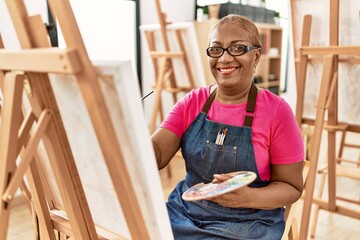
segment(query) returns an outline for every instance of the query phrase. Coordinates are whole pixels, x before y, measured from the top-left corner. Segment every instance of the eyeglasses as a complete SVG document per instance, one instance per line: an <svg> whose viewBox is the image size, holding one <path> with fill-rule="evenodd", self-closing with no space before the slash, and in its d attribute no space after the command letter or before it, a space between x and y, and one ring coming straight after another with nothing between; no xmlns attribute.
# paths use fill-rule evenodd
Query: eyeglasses
<svg viewBox="0 0 360 240"><path fill-rule="evenodd" d="M233 45L228 47L229 48L215 47L208 47L206 50L208 56L214 58L220 58L224 53L226 51L232 56L240 56L254 49L257 49L261 47L259 46L249 46L238 44L237 45Z"/></svg>

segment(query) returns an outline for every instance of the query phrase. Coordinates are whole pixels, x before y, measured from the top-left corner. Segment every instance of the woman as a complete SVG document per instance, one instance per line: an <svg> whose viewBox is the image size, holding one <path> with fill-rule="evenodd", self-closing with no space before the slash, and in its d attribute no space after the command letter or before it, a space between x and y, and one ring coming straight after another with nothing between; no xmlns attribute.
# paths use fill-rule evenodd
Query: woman
<svg viewBox="0 0 360 240"><path fill-rule="evenodd" d="M301 195L303 188L302 173L304 154L301 134L289 105L281 98L266 90L259 90L253 83L253 75L261 55L261 49L258 30L252 21L240 15L230 15L221 19L211 32L207 52L211 71L217 82L216 86L201 87L192 91L177 102L160 127L152 136L153 143L159 169L165 167L180 147L185 161L187 174L185 179L179 183L169 197L167 206L175 239L281 239L284 229L284 206L295 202ZM237 171L254 171L257 175L256 180L249 185L211 199L189 202L184 201L181 197L183 192L190 187L200 182L223 181L231 177L229 173ZM222 144L216 141L217 133L226 129L226 136Z"/></svg>

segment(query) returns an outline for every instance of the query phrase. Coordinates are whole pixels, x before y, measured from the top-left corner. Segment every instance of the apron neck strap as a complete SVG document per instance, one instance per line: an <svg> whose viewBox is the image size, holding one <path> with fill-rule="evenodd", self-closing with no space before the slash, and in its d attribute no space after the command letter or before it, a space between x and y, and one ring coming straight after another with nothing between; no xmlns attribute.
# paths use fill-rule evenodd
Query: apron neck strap
<svg viewBox="0 0 360 240"><path fill-rule="evenodd" d="M254 83L252 83L248 96L247 102L247 106L245 116L244 126L249 127L251 128L254 115L254 111L255 107L257 92L258 92L257 88ZM216 90L214 90L210 95L205 104L202 110L202 112L206 113L207 114L210 107L212 103L215 98L216 94Z"/></svg>
<svg viewBox="0 0 360 240"><path fill-rule="evenodd" d="M203 107L202 112L203 112L207 114L209 109L210 109L210 107L212 103L215 98L216 94L216 88L210 95L207 100L204 106Z"/></svg>
<svg viewBox="0 0 360 240"><path fill-rule="evenodd" d="M249 93L248 98L246 111L245 115L244 126L249 127L253 126L252 125L253 120L254 116L254 112L256 100L258 90L254 83L252 83Z"/></svg>

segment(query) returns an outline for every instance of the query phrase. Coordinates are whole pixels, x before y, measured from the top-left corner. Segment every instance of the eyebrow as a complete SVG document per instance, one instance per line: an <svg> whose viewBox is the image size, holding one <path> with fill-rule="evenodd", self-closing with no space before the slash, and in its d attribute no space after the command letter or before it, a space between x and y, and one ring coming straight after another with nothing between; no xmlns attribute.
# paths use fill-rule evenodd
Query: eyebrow
<svg viewBox="0 0 360 240"><path fill-rule="evenodd" d="M230 44L231 45L238 43L246 42L248 40L233 40L235 41L231 41ZM220 44L221 46L221 42L217 41L212 41L214 42L210 42L210 44Z"/></svg>

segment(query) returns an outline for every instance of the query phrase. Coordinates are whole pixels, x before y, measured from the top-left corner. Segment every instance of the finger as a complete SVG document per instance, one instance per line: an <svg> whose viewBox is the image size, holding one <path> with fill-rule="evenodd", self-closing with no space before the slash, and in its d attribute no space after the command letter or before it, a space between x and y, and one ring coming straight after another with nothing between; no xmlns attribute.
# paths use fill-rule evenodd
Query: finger
<svg viewBox="0 0 360 240"><path fill-rule="evenodd" d="M215 174L213 175L214 179L216 179L218 181L225 181L233 177L233 176L226 174Z"/></svg>
<svg viewBox="0 0 360 240"><path fill-rule="evenodd" d="M205 184L202 182L199 183L194 185L193 187L197 187Z"/></svg>

